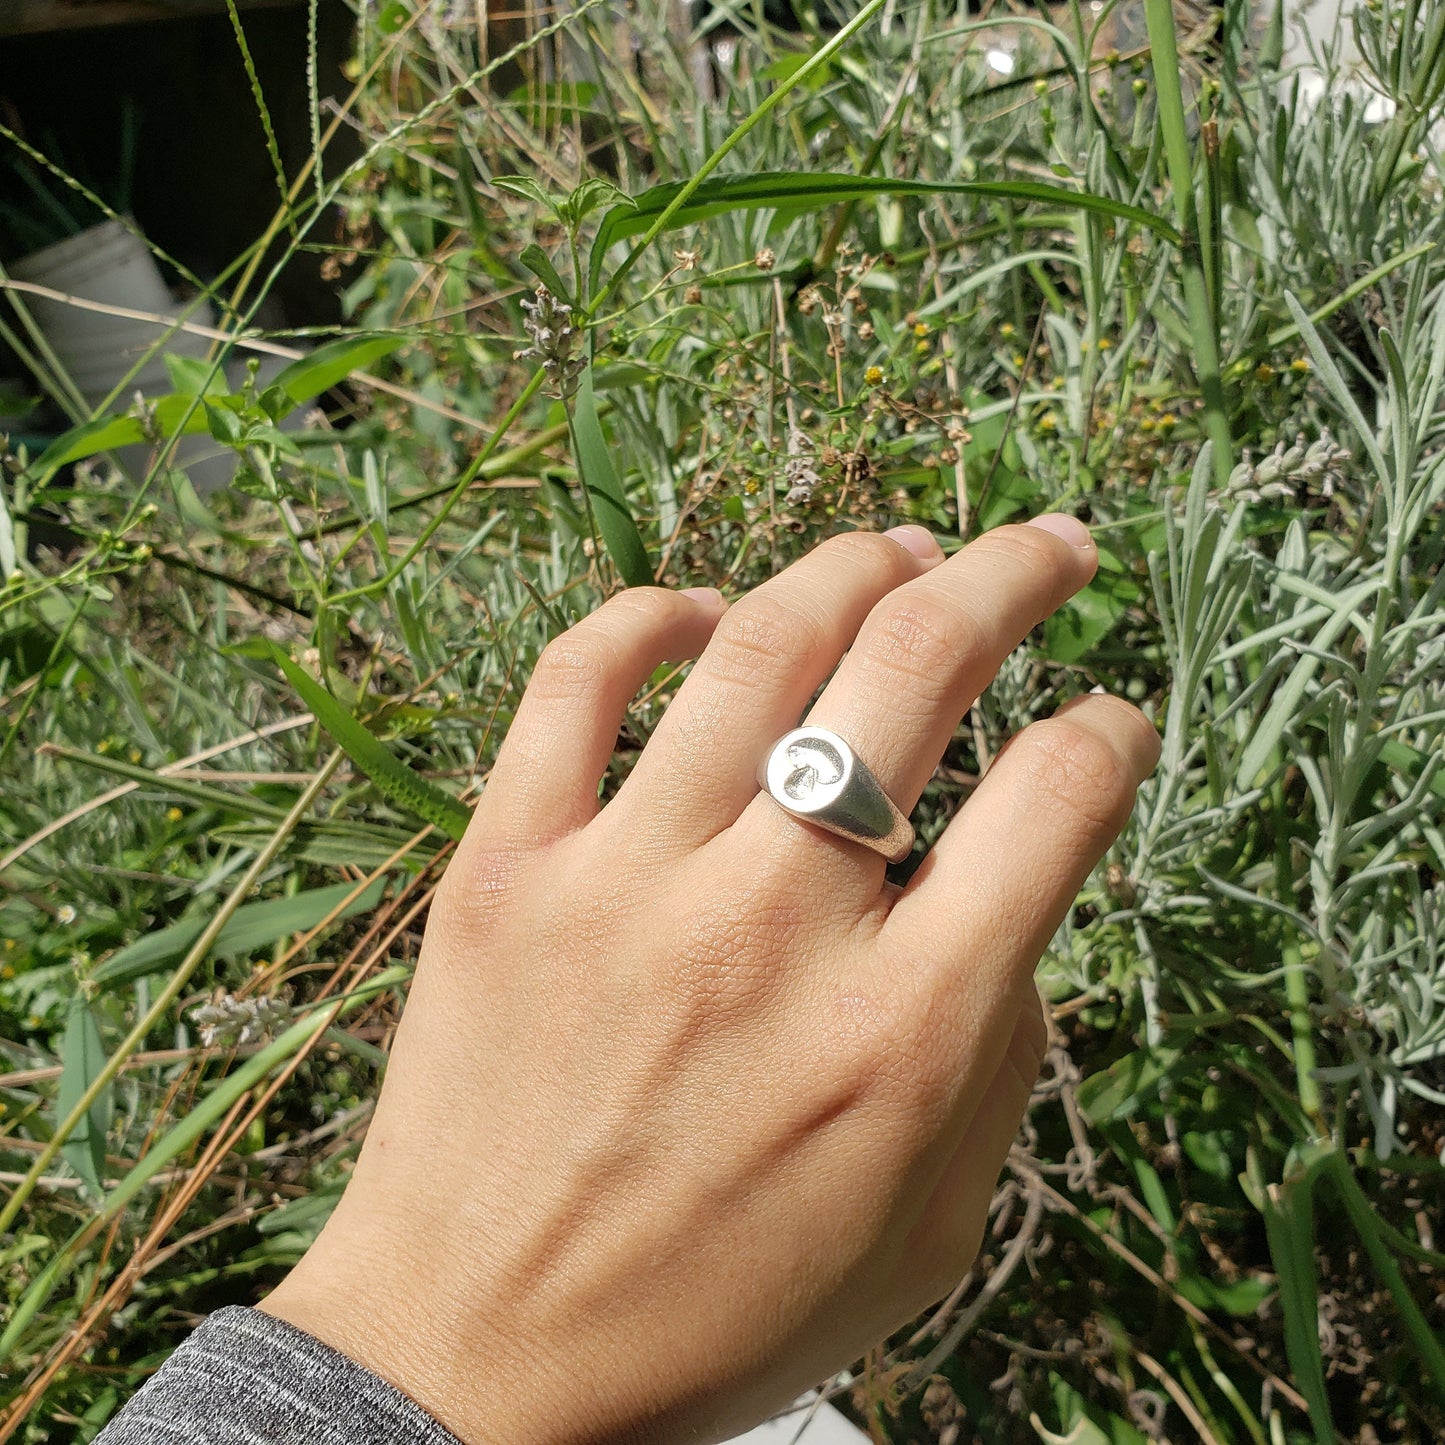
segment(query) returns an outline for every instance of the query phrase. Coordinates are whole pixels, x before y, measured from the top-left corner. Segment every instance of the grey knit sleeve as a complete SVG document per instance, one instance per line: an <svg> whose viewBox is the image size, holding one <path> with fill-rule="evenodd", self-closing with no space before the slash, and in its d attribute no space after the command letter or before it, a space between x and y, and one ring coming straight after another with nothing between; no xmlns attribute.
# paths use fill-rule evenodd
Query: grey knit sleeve
<svg viewBox="0 0 1445 1445"><path fill-rule="evenodd" d="M308 1445L460 1445L459 1441L417 1404L365 1368L293 1326L250 1308L225 1308L212 1315L190 1335L98 1436L95 1445Z"/></svg>

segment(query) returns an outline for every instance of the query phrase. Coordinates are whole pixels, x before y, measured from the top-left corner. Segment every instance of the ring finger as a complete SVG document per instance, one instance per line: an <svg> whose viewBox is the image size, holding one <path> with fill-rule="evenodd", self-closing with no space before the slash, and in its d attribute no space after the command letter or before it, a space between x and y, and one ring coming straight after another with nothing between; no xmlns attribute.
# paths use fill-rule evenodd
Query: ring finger
<svg viewBox="0 0 1445 1445"><path fill-rule="evenodd" d="M889 593L874 607L852 647L806 720L808 724L833 729L856 750L903 813L911 812L964 714L988 685L1011 650L1093 576L1098 556L1086 528L1070 516L1050 513L1027 524L1000 527L982 535L934 571ZM877 890L885 864L880 856L807 827L760 794L744 819L749 847L803 849L806 868L835 865L856 875L862 863L866 888Z"/></svg>

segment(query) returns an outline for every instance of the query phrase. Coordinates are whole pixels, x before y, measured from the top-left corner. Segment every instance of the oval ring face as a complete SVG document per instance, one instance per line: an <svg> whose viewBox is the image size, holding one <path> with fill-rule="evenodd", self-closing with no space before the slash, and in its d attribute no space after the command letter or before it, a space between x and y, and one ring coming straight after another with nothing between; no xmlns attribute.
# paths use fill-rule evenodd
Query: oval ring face
<svg viewBox="0 0 1445 1445"><path fill-rule="evenodd" d="M844 791L853 772L854 756L847 744L835 734L821 728L800 728L788 734L776 744L768 758L764 785L776 800L792 811L807 813L830 807Z"/></svg>

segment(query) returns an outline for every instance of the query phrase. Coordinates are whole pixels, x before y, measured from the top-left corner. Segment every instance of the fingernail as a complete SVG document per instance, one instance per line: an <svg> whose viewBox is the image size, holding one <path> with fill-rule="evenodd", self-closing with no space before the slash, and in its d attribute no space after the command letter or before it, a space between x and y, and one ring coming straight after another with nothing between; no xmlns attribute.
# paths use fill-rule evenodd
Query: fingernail
<svg viewBox="0 0 1445 1445"><path fill-rule="evenodd" d="M898 543L920 560L933 561L942 555L942 550L934 536L925 527L909 524L888 529L884 534Z"/></svg>
<svg viewBox="0 0 1445 1445"><path fill-rule="evenodd" d="M1092 537L1088 529L1081 521L1069 514L1061 513L1047 513L1028 519L1026 525L1034 526L1058 536L1076 548L1091 549L1094 545Z"/></svg>
<svg viewBox="0 0 1445 1445"><path fill-rule="evenodd" d="M715 610L720 608L726 603L723 595L719 589L710 587L694 587L680 590L679 595L688 598L703 607Z"/></svg>

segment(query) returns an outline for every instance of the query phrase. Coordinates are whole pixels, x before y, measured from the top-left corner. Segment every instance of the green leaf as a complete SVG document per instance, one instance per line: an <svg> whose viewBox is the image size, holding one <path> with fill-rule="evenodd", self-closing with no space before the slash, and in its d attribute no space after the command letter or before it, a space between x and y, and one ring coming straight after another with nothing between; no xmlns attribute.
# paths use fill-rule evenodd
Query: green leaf
<svg viewBox="0 0 1445 1445"><path fill-rule="evenodd" d="M333 697L331 693L279 647L272 644L272 656L318 722L384 796L453 839L460 840L470 820L470 810L446 792L418 776L401 762Z"/></svg>
<svg viewBox="0 0 1445 1445"><path fill-rule="evenodd" d="M225 445L234 446L240 441L243 429L242 421L236 413L227 407L214 405L208 402L203 405L211 436L217 441Z"/></svg>
<svg viewBox="0 0 1445 1445"><path fill-rule="evenodd" d="M705 181L671 219L672 230L692 225L715 215L762 207L791 212L812 210L881 195L929 198L941 195L972 196L1079 210L1121 221L1152 231L1179 246L1180 234L1168 222L1146 210L1099 195L1033 181L927 182L878 177L861 177L838 173L765 172L712 177ZM606 252L618 241L646 232L688 182L671 182L646 190L628 206L613 207L604 217L593 245L591 275L595 290Z"/></svg>
<svg viewBox="0 0 1445 1445"><path fill-rule="evenodd" d="M563 220L574 230L595 210L604 205L636 209L637 202L613 182L603 177L593 177L582 181L558 210Z"/></svg>
<svg viewBox="0 0 1445 1445"><path fill-rule="evenodd" d="M324 345L287 367L273 379L272 385L283 389L296 405L312 399L336 385L354 372L365 369L404 345L408 339L400 334L357 338L350 337Z"/></svg>
<svg viewBox="0 0 1445 1445"><path fill-rule="evenodd" d="M491 183L495 189L532 201L542 207L549 217L559 215L563 202L563 197L554 195L533 178L521 175L494 176Z"/></svg>
<svg viewBox="0 0 1445 1445"><path fill-rule="evenodd" d="M611 449L602 430L597 411L592 371L589 365L575 394L570 417L576 463L605 545L627 586L650 586L654 584L652 568L616 470Z"/></svg>
<svg viewBox="0 0 1445 1445"><path fill-rule="evenodd" d="M1318 1332L1319 1307L1317 1274L1314 1259L1314 1220L1311 1195L1313 1176L1307 1173L1285 1184L1268 1186L1263 1211L1268 1245L1278 1280L1286 1349L1293 1379L1306 1399L1317 1445L1332 1445L1339 1439L1332 1422Z"/></svg>
<svg viewBox="0 0 1445 1445"><path fill-rule="evenodd" d="M189 395L220 394L226 391L224 370L213 363L199 358L167 354L163 358L175 393Z"/></svg>
<svg viewBox="0 0 1445 1445"><path fill-rule="evenodd" d="M1276 1286L1269 1277L1249 1276L1230 1283L1223 1283L1197 1274L1185 1273L1176 1280L1176 1286L1182 1295L1200 1308L1208 1310L1221 1310L1237 1319L1255 1316Z"/></svg>
<svg viewBox="0 0 1445 1445"><path fill-rule="evenodd" d="M311 930L338 908L355 890L355 884L346 882L301 892L291 896L241 906L221 931L212 950L216 957L251 954L289 935ZM202 917L183 920L135 941L106 960L92 975L97 982L112 984L125 983L154 972L173 959L183 956L205 928L208 918ZM377 879L341 910L337 917L344 918L373 909L381 899L386 879Z"/></svg>
<svg viewBox="0 0 1445 1445"><path fill-rule="evenodd" d="M35 460L28 472L42 484L64 466L116 448L147 444L147 434L139 419L129 414L98 418L63 433ZM154 402L154 421L157 433L163 437L205 434L210 428L205 406L195 394L178 392L162 396ZM239 397L222 397L217 393L217 399L242 404Z"/></svg>
<svg viewBox="0 0 1445 1445"><path fill-rule="evenodd" d="M106 1057L95 1017L84 997L78 993L72 1000L61 1048L62 1071L57 1096L55 1117L57 1122L67 1117L105 1065ZM112 1094L108 1087L100 1094L61 1148L62 1155L97 1198L104 1195L101 1177L105 1162L106 1137L111 1117Z"/></svg>
<svg viewBox="0 0 1445 1445"><path fill-rule="evenodd" d="M71 429L60 436L36 459L31 470L39 480L47 479L63 467L113 448L145 442L145 434L139 422L133 416L99 418ZM205 430L205 416L197 410L198 432Z"/></svg>
<svg viewBox="0 0 1445 1445"><path fill-rule="evenodd" d="M1045 653L1050 660L1060 663L1072 663L1082 657L1113 630L1128 607L1138 600L1138 589L1132 578L1106 575L1101 572L1080 592L1047 619L1044 629Z"/></svg>
<svg viewBox="0 0 1445 1445"><path fill-rule="evenodd" d="M1063 1433L1057 1433L1042 1424L1037 1414L1031 1415L1030 1422L1039 1438L1046 1445L1148 1445L1145 1436L1136 1428L1113 1413L1097 1408L1058 1374L1050 1371L1048 1377L1050 1389Z"/></svg>
<svg viewBox="0 0 1445 1445"><path fill-rule="evenodd" d="M1131 1052L1107 1068L1084 1079L1078 1088L1077 1099L1081 1111L1088 1122L1097 1127L1125 1117L1146 1096L1157 1094L1158 1086L1179 1059L1179 1051L1170 1049L1151 1049L1146 1047Z"/></svg>
<svg viewBox="0 0 1445 1445"><path fill-rule="evenodd" d="M560 276L547 253L537 243L531 243L519 254L519 259L523 265L541 280L555 296L571 304L572 300L571 294Z"/></svg>

